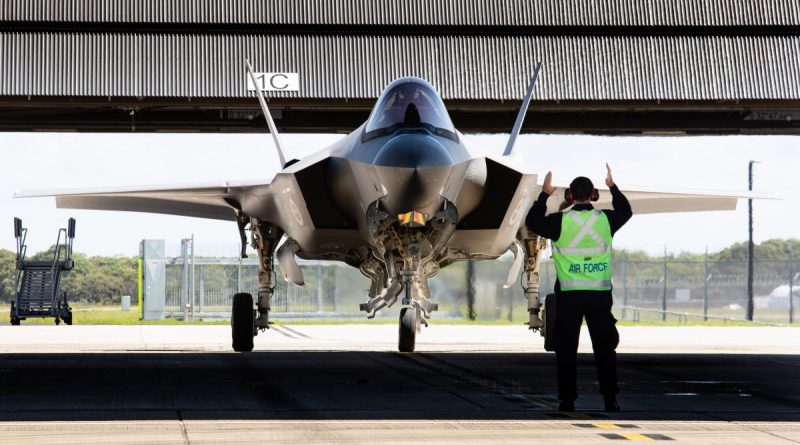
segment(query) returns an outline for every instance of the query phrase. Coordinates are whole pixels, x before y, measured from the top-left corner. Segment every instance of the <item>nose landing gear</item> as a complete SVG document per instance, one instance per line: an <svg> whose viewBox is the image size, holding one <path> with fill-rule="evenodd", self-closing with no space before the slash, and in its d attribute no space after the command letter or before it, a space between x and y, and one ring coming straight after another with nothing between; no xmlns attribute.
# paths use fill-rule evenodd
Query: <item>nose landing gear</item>
<svg viewBox="0 0 800 445"><path fill-rule="evenodd" d="M420 319L422 318L421 309L414 307L405 307L400 310L399 337L398 348L400 352L414 352L415 348L415 342L416 334L420 329Z"/></svg>

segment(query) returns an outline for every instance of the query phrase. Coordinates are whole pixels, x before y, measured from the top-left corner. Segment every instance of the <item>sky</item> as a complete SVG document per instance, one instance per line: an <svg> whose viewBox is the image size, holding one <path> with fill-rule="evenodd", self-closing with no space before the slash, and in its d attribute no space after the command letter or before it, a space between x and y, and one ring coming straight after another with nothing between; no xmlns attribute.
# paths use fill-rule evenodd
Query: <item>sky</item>
<svg viewBox="0 0 800 445"><path fill-rule="evenodd" d="M58 227L64 227L69 216L77 218L75 250L92 255L137 255L140 239L164 239L174 242L194 234L197 244L235 246L239 241L235 223L183 217L123 212L57 209L53 198L11 199L13 192L22 189L88 187L180 183L269 178L278 170L277 158L269 134L172 134L0 133L0 248L14 249L12 217L21 217L28 228L29 252L43 250L54 242ZM603 185L606 161L612 166L616 183L623 189L628 185L710 190L739 191L747 189L747 165L750 160L761 161L755 167L754 191L775 193L779 200L757 200L754 205L756 243L773 238L800 238L800 183L794 176L800 174L800 138L791 136L656 136L610 137L567 135L521 135L515 148L532 168L542 176L552 170L555 184L567 184L574 177L582 174ZM658 254L667 249L670 253L714 251L747 239L747 201L740 201L737 211L647 215L635 216L614 238L615 247ZM290 158L307 155L326 146L343 136L286 134L282 137ZM501 153L508 135L467 135L470 142Z"/></svg>

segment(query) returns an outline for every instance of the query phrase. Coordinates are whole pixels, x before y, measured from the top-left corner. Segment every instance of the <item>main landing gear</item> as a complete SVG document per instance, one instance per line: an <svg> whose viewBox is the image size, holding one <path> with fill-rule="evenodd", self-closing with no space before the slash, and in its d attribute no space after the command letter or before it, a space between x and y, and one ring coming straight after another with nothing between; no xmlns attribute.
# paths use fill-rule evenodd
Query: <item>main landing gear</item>
<svg viewBox="0 0 800 445"><path fill-rule="evenodd" d="M269 328L269 315L271 300L275 287L273 262L275 250L282 235L280 229L273 225L251 218L240 215L238 219L241 238L245 240L244 228L249 222L251 229L251 236L252 244L258 254L259 261L258 284L258 294L255 303L252 295L248 293L238 293L234 295L231 314L232 344L233 349L238 352L248 352L253 350L254 346L253 339L259 330L263 331ZM244 258L244 246L241 252Z"/></svg>
<svg viewBox="0 0 800 445"><path fill-rule="evenodd" d="M249 352L253 350L254 346L254 335L256 334L255 319L255 312L253 306L253 296L247 293L234 294L231 320L232 334L232 348L238 352Z"/></svg>

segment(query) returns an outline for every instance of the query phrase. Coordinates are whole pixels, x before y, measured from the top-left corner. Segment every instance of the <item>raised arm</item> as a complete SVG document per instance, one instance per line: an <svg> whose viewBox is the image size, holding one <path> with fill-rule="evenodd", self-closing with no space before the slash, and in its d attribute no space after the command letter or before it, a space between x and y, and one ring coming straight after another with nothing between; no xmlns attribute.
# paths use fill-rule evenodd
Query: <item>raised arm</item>
<svg viewBox="0 0 800 445"><path fill-rule="evenodd" d="M555 189L552 185L552 173L548 172L545 178L541 193L526 218L526 225L528 229L545 238L555 241L560 237L561 227L561 213L556 213L546 216L547 206L547 201L550 194L554 193Z"/></svg>
<svg viewBox="0 0 800 445"><path fill-rule="evenodd" d="M608 186L612 196L612 204L613 210L605 211L608 217L611 230L613 234L623 226L632 216L632 211L630 203L614 182L610 166L606 163L607 171L606 185Z"/></svg>

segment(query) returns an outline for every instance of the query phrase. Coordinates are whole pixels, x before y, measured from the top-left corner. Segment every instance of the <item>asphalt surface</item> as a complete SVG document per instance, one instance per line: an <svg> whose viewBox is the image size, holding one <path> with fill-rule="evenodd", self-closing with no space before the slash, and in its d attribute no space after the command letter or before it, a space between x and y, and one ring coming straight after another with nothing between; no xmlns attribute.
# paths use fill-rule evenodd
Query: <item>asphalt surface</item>
<svg viewBox="0 0 800 445"><path fill-rule="evenodd" d="M764 328L708 329L629 328L622 331L622 341L635 351L619 353L622 413L602 413L591 354L580 355L578 412L569 414L556 412L554 356L541 350L541 340L517 327L458 326L424 332L418 353L402 354L391 351L392 326L281 326L257 337L255 352L241 354L224 351L229 335L226 327L81 327L22 326L0 328L0 443L109 443L132 442L165 443L487 443L610 443L624 441L657 441L681 443L800 443L800 353L788 346L785 353L752 354L759 337L766 351L776 343L800 344L799 331ZM692 336L700 343L717 335L748 346L740 354L729 344L719 352L690 346ZM648 338L659 339L673 336L685 352L664 353L658 345L644 353Z"/></svg>

